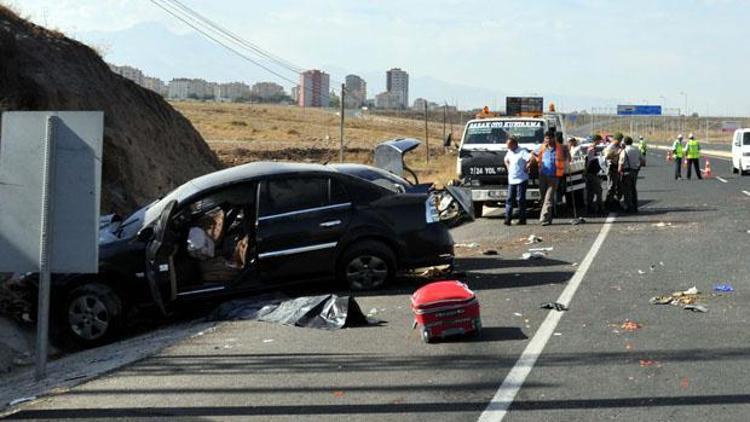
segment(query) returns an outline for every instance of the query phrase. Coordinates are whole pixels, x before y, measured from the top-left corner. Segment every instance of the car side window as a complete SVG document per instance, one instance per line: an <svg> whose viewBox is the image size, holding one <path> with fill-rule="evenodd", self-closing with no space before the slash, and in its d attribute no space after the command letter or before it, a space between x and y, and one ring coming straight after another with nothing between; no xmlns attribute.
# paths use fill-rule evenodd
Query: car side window
<svg viewBox="0 0 750 422"><path fill-rule="evenodd" d="M341 181L336 178L329 179L330 187L330 199L329 204L333 205L346 203L351 201L348 193L344 185Z"/></svg>
<svg viewBox="0 0 750 422"><path fill-rule="evenodd" d="M269 180L262 184L260 198L260 209L259 213L261 217L320 207L328 204L328 190L329 178L285 178Z"/></svg>

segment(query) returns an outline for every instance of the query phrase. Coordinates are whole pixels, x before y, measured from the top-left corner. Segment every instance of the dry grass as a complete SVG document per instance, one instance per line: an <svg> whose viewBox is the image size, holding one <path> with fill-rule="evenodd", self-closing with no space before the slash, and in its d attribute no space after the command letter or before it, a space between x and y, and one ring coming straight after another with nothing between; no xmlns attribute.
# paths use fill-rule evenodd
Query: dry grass
<svg viewBox="0 0 750 422"><path fill-rule="evenodd" d="M331 110L262 104L246 104L203 102L173 102L172 105L187 117L206 140L225 165L235 165L258 160L273 160L319 162L338 161L339 139L339 117L335 111ZM411 137L424 140L424 121L404 118L377 116L361 112L346 112L344 137L346 146L345 162L371 163L373 146L385 140L401 137ZM455 154L443 151L442 142L442 123L430 122L429 127L431 158L427 165L424 144L407 156L407 164L418 173L421 181L442 182L455 178ZM454 136L458 135L461 128L456 126Z"/></svg>

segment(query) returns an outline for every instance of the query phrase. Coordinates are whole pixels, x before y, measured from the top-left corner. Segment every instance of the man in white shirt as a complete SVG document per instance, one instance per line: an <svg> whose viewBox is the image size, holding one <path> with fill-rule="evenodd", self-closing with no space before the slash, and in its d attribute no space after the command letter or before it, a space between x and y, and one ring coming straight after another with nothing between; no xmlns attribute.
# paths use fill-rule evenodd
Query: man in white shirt
<svg viewBox="0 0 750 422"><path fill-rule="evenodd" d="M517 139L511 135L507 140L506 145L508 150L504 159L505 165L508 172L508 183L509 187L506 199L505 216L504 224L510 227L512 219L512 212L517 203L519 212L518 225L526 225L526 190L528 183L528 165L530 158L530 153L525 149L519 147Z"/></svg>
<svg viewBox="0 0 750 422"><path fill-rule="evenodd" d="M633 146L633 140L630 136L624 138L625 148L620 152L618 168L621 179L621 186L624 196L625 212L638 213L638 201L636 184L638 173L643 162L643 159L639 149Z"/></svg>

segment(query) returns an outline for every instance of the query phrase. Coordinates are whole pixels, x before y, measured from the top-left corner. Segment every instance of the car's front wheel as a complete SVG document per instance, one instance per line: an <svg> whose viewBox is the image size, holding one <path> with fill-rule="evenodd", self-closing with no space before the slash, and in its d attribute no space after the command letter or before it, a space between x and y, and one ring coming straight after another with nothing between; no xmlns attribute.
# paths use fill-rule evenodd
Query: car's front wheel
<svg viewBox="0 0 750 422"><path fill-rule="evenodd" d="M119 296L111 287L98 283L89 283L76 288L70 292L62 310L66 333L72 341L83 346L94 346L105 342L112 338L121 326L123 314L122 301Z"/></svg>
<svg viewBox="0 0 750 422"><path fill-rule="evenodd" d="M353 290L372 290L381 287L394 278L396 270L396 259L390 248L382 242L368 240L355 243L344 252L338 270L338 278L346 283Z"/></svg>

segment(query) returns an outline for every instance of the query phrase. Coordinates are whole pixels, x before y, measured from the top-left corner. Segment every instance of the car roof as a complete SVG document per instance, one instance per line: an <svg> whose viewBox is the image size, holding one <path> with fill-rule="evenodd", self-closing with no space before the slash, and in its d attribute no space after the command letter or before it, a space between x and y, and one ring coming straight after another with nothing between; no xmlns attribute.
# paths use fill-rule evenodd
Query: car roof
<svg viewBox="0 0 750 422"><path fill-rule="evenodd" d="M285 162L278 162L260 161L236 166L221 170L198 177L190 182L200 190L204 190L225 185L237 181L254 179L259 177L281 175L293 173L321 172L330 173L335 173L333 170L321 164Z"/></svg>

